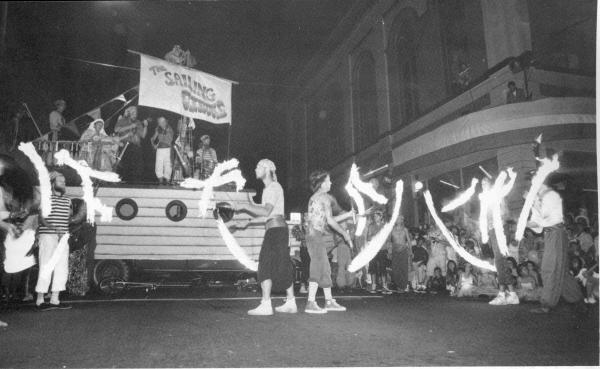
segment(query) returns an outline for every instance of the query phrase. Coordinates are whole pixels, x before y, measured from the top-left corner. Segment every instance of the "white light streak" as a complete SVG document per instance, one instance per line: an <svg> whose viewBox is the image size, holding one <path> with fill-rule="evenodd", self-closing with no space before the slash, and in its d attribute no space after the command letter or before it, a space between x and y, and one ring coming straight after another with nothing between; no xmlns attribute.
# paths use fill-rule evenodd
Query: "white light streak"
<svg viewBox="0 0 600 369"><path fill-rule="evenodd" d="M229 250L234 256L237 260L247 268L253 271L258 271L258 262L251 259L247 254L239 245L232 234L231 234L221 218L217 219L218 228Z"/></svg>
<svg viewBox="0 0 600 369"><path fill-rule="evenodd" d="M376 192L372 185L370 183L362 182L359 175L358 170L355 163L353 163L351 168L350 175L350 180L357 190L364 194L368 196L373 200L381 204L387 204L388 200L386 197Z"/></svg>
<svg viewBox="0 0 600 369"><path fill-rule="evenodd" d="M528 216L529 216L535 197L544 181L549 174L559 168L558 154L555 154L551 160L545 158L540 160L536 158L538 160L542 163L532 181L532 185L526 197L525 202L518 220L515 238L517 241L521 241L524 235L524 231L526 226Z"/></svg>
<svg viewBox="0 0 600 369"><path fill-rule="evenodd" d="M68 257L69 248L68 244L68 240L70 236L70 233L65 233L60 239L57 247L51 257L45 265L40 265L40 278L44 278L50 280L52 272L53 272L58 262L61 257Z"/></svg>
<svg viewBox="0 0 600 369"><path fill-rule="evenodd" d="M51 212L51 183L48 171L43 162L41 157L38 154L32 142L26 143L21 142L18 148L21 151L27 156L34 165L38 173L40 188L41 203L40 204L42 216L45 218L49 216Z"/></svg>
<svg viewBox="0 0 600 369"><path fill-rule="evenodd" d="M456 189L460 189L460 187L445 181L441 180L439 180L440 182Z"/></svg>
<svg viewBox="0 0 600 369"><path fill-rule="evenodd" d="M377 253L381 248L388 238L399 215L403 189L403 180L398 180L396 184L396 201L391 219L382 228L365 246L361 252L354 258L348 267L348 272L354 272L361 268L374 258Z"/></svg>
<svg viewBox="0 0 600 369"><path fill-rule="evenodd" d="M86 162L82 161L78 162L72 159L68 151L63 149L54 154L57 160L57 164L61 165L65 164L76 170L82 180L83 198L86 204L87 214L87 221L91 224L95 224L95 213L96 211L100 213L102 222L110 222L112 219L112 213L113 207L109 207L103 204L99 199L94 197L93 188L91 177L94 177L107 182L121 182L118 174L111 172L103 172L94 170L88 167Z"/></svg>
<svg viewBox="0 0 600 369"><path fill-rule="evenodd" d="M36 263L33 255L26 256L33 245L35 240L35 230L29 229L24 231L20 237L15 239L10 233L6 235L5 246L5 255L4 268L6 273L16 273L26 269L34 265Z"/></svg>
<svg viewBox="0 0 600 369"><path fill-rule="evenodd" d="M215 208L214 193L214 188L230 182L235 182L237 191L241 190L244 186L246 181L243 177L239 169L230 170L239 166L239 161L235 158L225 162L217 164L212 174L206 181L190 178L185 179L180 185L181 187L196 189L203 189L199 203L199 217L206 218L207 210ZM229 170L231 171L222 176L222 173Z"/></svg>
<svg viewBox="0 0 600 369"><path fill-rule="evenodd" d="M362 235L366 225L366 216L364 216L365 210L364 200L360 195L358 191L352 185L351 181L349 181L345 188L356 204L359 215L360 215L356 227L355 236L358 237Z"/></svg>
<svg viewBox="0 0 600 369"><path fill-rule="evenodd" d="M485 269L495 272L497 271L494 265L492 265L475 257L466 251L463 247L458 244L456 240L451 234L439 217L434 207L433 202L430 191L425 191L424 196L426 203L433 218L438 227L444 236L455 250L458 254L471 264L479 267Z"/></svg>
<svg viewBox="0 0 600 369"><path fill-rule="evenodd" d="M475 188L478 182L478 179L474 178L473 177L470 188L468 189L462 194L457 198L442 208L441 212L446 212L451 211L464 204L472 197L475 192Z"/></svg>

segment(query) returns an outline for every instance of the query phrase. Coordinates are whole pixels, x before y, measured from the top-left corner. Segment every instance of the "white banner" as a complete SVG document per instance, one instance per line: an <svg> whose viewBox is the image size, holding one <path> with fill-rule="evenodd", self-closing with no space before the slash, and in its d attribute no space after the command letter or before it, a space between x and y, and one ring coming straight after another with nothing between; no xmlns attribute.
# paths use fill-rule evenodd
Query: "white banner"
<svg viewBox="0 0 600 369"><path fill-rule="evenodd" d="M227 123L231 124L231 108L232 82L198 71L171 63L164 60L140 54L141 58L139 99L139 105L159 108L174 112L191 118L200 119L218 124Z"/></svg>

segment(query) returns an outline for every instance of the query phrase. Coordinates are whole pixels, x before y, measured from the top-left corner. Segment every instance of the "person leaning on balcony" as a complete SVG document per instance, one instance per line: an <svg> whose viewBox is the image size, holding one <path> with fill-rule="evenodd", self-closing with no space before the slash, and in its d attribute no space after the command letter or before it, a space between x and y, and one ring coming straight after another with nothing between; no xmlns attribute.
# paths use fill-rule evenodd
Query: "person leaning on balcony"
<svg viewBox="0 0 600 369"><path fill-rule="evenodd" d="M517 103L527 101L527 97L524 90L520 88L517 88L515 82L511 80L508 84L508 89L506 97L506 104Z"/></svg>

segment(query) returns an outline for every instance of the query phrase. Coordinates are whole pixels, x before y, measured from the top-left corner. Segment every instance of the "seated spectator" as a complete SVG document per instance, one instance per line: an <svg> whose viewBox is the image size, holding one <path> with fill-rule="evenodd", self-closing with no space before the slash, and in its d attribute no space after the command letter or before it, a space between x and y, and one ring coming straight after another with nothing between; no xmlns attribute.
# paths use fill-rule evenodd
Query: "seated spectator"
<svg viewBox="0 0 600 369"><path fill-rule="evenodd" d="M529 273L529 270L527 264L522 264L519 268L521 275L517 279L517 295L521 301L522 300L539 301L541 297L542 289L537 283L537 279Z"/></svg>
<svg viewBox="0 0 600 369"><path fill-rule="evenodd" d="M519 262L522 263L526 261L528 253L532 250L536 250L537 241L537 237L533 231L527 227L524 233L525 234L524 238L520 241L519 246Z"/></svg>
<svg viewBox="0 0 600 369"><path fill-rule="evenodd" d="M508 84L508 90L506 93L506 104L516 103L523 102L527 100L527 97L524 90L520 88L517 88L515 82L511 80Z"/></svg>
<svg viewBox="0 0 600 369"><path fill-rule="evenodd" d="M449 291L452 296L456 296L458 290L457 288L459 275L457 265L452 259L447 263L446 286L447 290Z"/></svg>
<svg viewBox="0 0 600 369"><path fill-rule="evenodd" d="M511 269L511 273L515 278L515 279L519 276L518 271L516 259L510 256L506 258L507 263L506 264L507 268L509 268Z"/></svg>
<svg viewBox="0 0 600 369"><path fill-rule="evenodd" d="M439 293L442 294L446 293L446 280L443 275L442 277L442 272L441 268L437 267L434 270L434 276L431 278L429 286L429 290L430 292L435 294Z"/></svg>
<svg viewBox="0 0 600 369"><path fill-rule="evenodd" d="M594 252L592 249L594 246L594 241L589 231L589 227L588 227L586 222L584 218L579 218L576 227L577 235L576 233L576 238L579 242L581 247L581 251L585 254L589 254L591 249L591 254L593 259Z"/></svg>
<svg viewBox="0 0 600 369"><path fill-rule="evenodd" d="M457 288L458 292L458 297L471 297L477 295L476 286L478 282L474 274L472 274L472 265L468 262L464 264L465 271L459 276Z"/></svg>
<svg viewBox="0 0 600 369"><path fill-rule="evenodd" d="M595 265L590 268L590 269L583 274L586 279L586 283L585 284L587 297L584 300L584 302L590 304L594 304L598 301L595 299L598 297L599 291L599 282L598 251L596 251L595 260Z"/></svg>
<svg viewBox="0 0 600 369"><path fill-rule="evenodd" d="M538 272L536 264L532 261L527 261L526 264L528 270L528 274L536 278L537 285L541 287L542 285L541 274Z"/></svg>
<svg viewBox="0 0 600 369"><path fill-rule="evenodd" d="M497 279L495 275L492 271L487 269L482 268L478 277L477 290L473 291L480 295L486 295L492 297L498 296L499 289ZM486 261L494 266L494 262L492 258L488 258Z"/></svg>
<svg viewBox="0 0 600 369"><path fill-rule="evenodd" d="M575 276L579 275L580 272L583 267L583 263L582 259L576 256L575 256L571 258L570 259L569 271L571 275Z"/></svg>
<svg viewBox="0 0 600 369"><path fill-rule="evenodd" d="M416 286L413 285L415 292L424 292L426 288L425 287L424 282L426 271L426 267L428 260L428 253L425 247L425 239L422 237L418 237L416 246L412 246L412 260L414 271L416 278Z"/></svg>

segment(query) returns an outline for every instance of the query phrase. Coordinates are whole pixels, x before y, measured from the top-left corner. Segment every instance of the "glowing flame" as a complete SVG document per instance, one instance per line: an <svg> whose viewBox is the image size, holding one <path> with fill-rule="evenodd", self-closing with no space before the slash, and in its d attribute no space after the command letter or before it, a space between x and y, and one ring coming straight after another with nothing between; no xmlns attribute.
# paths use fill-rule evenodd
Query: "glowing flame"
<svg viewBox="0 0 600 369"><path fill-rule="evenodd" d="M27 156L34 165L37 171L40 185L41 204L40 204L42 215L45 218L49 216L51 212L51 184L48 171L32 143L25 143L21 142L18 148L21 151Z"/></svg>
<svg viewBox="0 0 600 369"><path fill-rule="evenodd" d="M68 151L63 149L56 153L55 156L59 165L65 164L76 170L82 180L83 198L86 204L87 212L87 221L91 224L95 224L95 211L99 212L101 215L101 221L106 222L110 222L112 219L112 212L113 208L105 205L99 199L94 197L93 188L91 177L94 177L109 182L119 182L120 180L118 174L111 172L103 172L94 170L88 167L84 161L78 162L72 159Z"/></svg>
<svg viewBox="0 0 600 369"><path fill-rule="evenodd" d="M389 201L386 197L376 192L370 183L366 183L361 181L356 164L352 164L350 175L350 179L351 183L355 186L357 190L364 194L368 196L375 201L382 204L385 204Z"/></svg>
<svg viewBox="0 0 600 369"><path fill-rule="evenodd" d="M439 217L434 207L430 191L426 191L424 194L424 197L429 210L436 224L444 236L457 253L467 261L473 265L495 272L497 271L494 265L492 265L475 257L469 253L461 246L460 246L456 240L451 234Z"/></svg>
<svg viewBox="0 0 600 369"><path fill-rule="evenodd" d="M214 188L230 182L235 182L237 190L238 191L244 187L246 181L243 177L239 169L230 170L239 166L239 161L235 158L225 162L217 164L212 174L206 181L190 178L185 179L180 185L181 187L196 189L203 189L199 203L199 217L205 218L208 210L213 209L215 205L214 200ZM231 171L222 176L222 173L229 170Z"/></svg>
<svg viewBox="0 0 600 369"><path fill-rule="evenodd" d="M69 248L68 244L68 240L70 236L70 233L65 233L60 239L57 247L54 252L52 256L45 265L40 265L40 278L44 278L48 280L51 278L51 275L55 268L58 262L61 257L68 257Z"/></svg>
<svg viewBox="0 0 600 369"><path fill-rule="evenodd" d="M348 272L354 272L361 268L374 258L377 253L381 248L388 238L399 215L403 189L403 180L398 180L396 184L396 201L391 219L382 228L365 246L361 252L354 258L348 267Z"/></svg>
<svg viewBox="0 0 600 369"><path fill-rule="evenodd" d="M227 247L237 260L247 268L253 271L258 271L258 262L251 259L247 254L239 245L224 223L222 219L219 218L217 221L219 231L224 240Z"/></svg>
<svg viewBox="0 0 600 369"><path fill-rule="evenodd" d="M29 229L24 231L20 237L15 239L11 234L7 234L5 242L5 255L4 268L6 273L16 273L26 269L34 265L36 263L33 255L26 256L33 245L35 240L35 230Z"/></svg>
<svg viewBox="0 0 600 369"><path fill-rule="evenodd" d="M473 177L470 188L462 194L456 199L451 202L447 205L443 207L441 211L443 212L447 212L455 209L459 206L463 205L464 204L472 197L475 192L475 188L478 182L478 179L474 178Z"/></svg>
<svg viewBox="0 0 600 369"><path fill-rule="evenodd" d="M542 159L537 159L542 163L532 181L532 185L526 197L525 202L518 220L516 229L515 238L518 242L522 240L528 217L536 195L538 192L546 177L552 172L558 169L559 167L558 155L556 153L551 160L546 158Z"/></svg>
<svg viewBox="0 0 600 369"><path fill-rule="evenodd" d="M353 198L357 206L358 213L361 215L365 213L365 208L364 201L357 190L353 187L350 181L349 181L345 188L350 196ZM358 220L356 228L355 235L357 237L361 236L365 228L366 224L366 216L360 216Z"/></svg>

